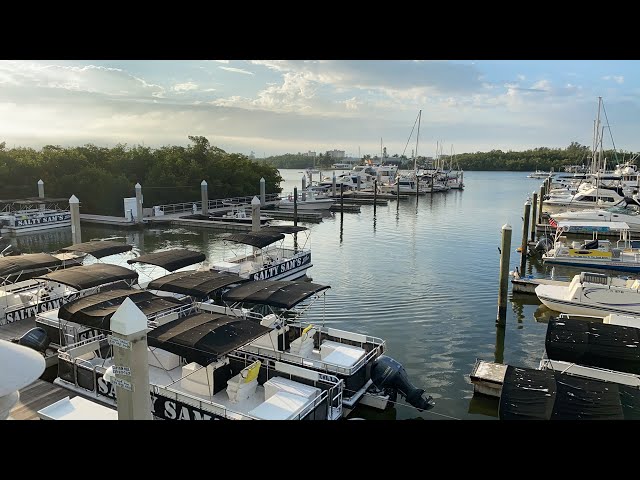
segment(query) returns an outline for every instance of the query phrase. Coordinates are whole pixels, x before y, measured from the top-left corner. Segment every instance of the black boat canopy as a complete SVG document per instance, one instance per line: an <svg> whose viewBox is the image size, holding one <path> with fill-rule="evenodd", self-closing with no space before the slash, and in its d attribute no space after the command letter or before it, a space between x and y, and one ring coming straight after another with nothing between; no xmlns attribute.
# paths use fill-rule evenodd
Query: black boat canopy
<svg viewBox="0 0 640 480"><path fill-rule="evenodd" d="M499 419L504 420L585 420L608 419L640 419L640 390L631 386L580 377L554 370L540 370L508 366L504 378L499 404Z"/></svg>
<svg viewBox="0 0 640 480"><path fill-rule="evenodd" d="M263 326L256 322L249 320L222 314L210 313L197 313L169 322L150 331L147 336L149 346L160 348L205 366L222 356L268 332L270 328Z"/></svg>
<svg viewBox="0 0 640 480"><path fill-rule="evenodd" d="M138 279L138 273L125 267L111 264L94 263L94 264L78 266L63 269L33 278L64 284L76 289L81 290L119 281L131 280L134 281Z"/></svg>
<svg viewBox="0 0 640 480"><path fill-rule="evenodd" d="M273 232L285 234L291 234L300 232L309 229L303 226L285 225L274 225L276 226L261 227L260 231L262 232L266 231L269 232Z"/></svg>
<svg viewBox="0 0 640 480"><path fill-rule="evenodd" d="M46 253L33 253L31 254L24 254L4 257L0 257L0 277L5 277L9 275L19 273L25 270L30 270L47 268L60 266L63 262L62 260Z"/></svg>
<svg viewBox="0 0 640 480"><path fill-rule="evenodd" d="M159 266L169 271L172 271L204 261L206 257L203 253L186 249L171 249L173 250L162 251L143 255L126 261L130 264L137 263L141 263Z"/></svg>
<svg viewBox="0 0 640 480"><path fill-rule="evenodd" d="M128 289L115 289L80 298L65 304L60 307L58 315L61 320L66 320L93 328L109 330L111 317L128 296L147 317L163 311L187 304L173 297L157 296L146 290Z"/></svg>
<svg viewBox="0 0 640 480"><path fill-rule="evenodd" d="M206 298L214 291L232 284L248 282L250 280L228 272L204 271L185 271L170 274L151 281L146 288L152 290L158 290L187 295L199 298Z"/></svg>
<svg viewBox="0 0 640 480"><path fill-rule="evenodd" d="M545 342L546 354L551 360L564 361L586 366L604 368L621 372L640 374L640 329L637 328L572 319L551 318L548 324Z"/></svg>
<svg viewBox="0 0 640 480"><path fill-rule="evenodd" d="M249 282L234 288L222 295L223 300L229 302L244 302L268 305L277 308L289 309L316 293L331 287L314 283L303 281L277 281L261 280Z"/></svg>
<svg viewBox="0 0 640 480"><path fill-rule="evenodd" d="M265 231L262 228L260 231L232 234L224 238L225 240L249 245L259 248L263 248L285 238L283 233L271 231Z"/></svg>
<svg viewBox="0 0 640 480"><path fill-rule="evenodd" d="M68 204L69 198L40 197L28 197L21 199L10 199L0 200L0 203L4 204L8 204L15 203L26 205L32 205L50 203L63 203Z"/></svg>
<svg viewBox="0 0 640 480"><path fill-rule="evenodd" d="M100 240L96 241L90 241L76 244L60 249L60 251L67 252L82 252L93 256L98 259L107 256L132 250L133 246L119 241L109 240Z"/></svg>

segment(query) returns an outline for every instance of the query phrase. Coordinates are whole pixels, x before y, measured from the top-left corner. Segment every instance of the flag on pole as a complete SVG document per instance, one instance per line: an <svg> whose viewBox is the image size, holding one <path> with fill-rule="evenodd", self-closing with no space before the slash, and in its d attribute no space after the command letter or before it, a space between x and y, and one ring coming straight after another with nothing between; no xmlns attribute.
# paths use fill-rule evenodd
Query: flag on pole
<svg viewBox="0 0 640 480"><path fill-rule="evenodd" d="M557 222L554 219L550 217L549 220L549 225L554 228L558 227L557 226Z"/></svg>

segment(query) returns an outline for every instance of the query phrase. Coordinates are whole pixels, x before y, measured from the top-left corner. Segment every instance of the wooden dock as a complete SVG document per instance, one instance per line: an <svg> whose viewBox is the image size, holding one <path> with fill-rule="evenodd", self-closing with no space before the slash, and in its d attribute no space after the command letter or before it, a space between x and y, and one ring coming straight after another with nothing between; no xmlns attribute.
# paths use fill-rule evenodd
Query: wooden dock
<svg viewBox="0 0 640 480"><path fill-rule="evenodd" d="M343 210L346 213L360 213L361 210L360 205L353 204L349 204L345 203L342 209L341 204L337 203L333 205L332 205L330 209L331 212L339 212Z"/></svg>
<svg viewBox="0 0 640 480"><path fill-rule="evenodd" d="M299 222L309 222L318 223L322 221L322 213L315 211L310 211L297 211L297 218ZM294 217L294 213L293 210L287 210L278 209L274 210L268 210L265 214L279 220L288 220L293 221Z"/></svg>
<svg viewBox="0 0 640 480"><path fill-rule="evenodd" d="M494 397L500 397L503 383L507 368L507 365L477 359L473 369L470 375L470 379L474 387L474 393L478 393Z"/></svg>
<svg viewBox="0 0 640 480"><path fill-rule="evenodd" d="M76 394L68 390L42 380L37 380L19 391L20 398L18 402L11 411L9 418L15 420L39 420L38 411L66 397L73 398Z"/></svg>
<svg viewBox="0 0 640 480"><path fill-rule="evenodd" d="M87 223L105 225L114 225L127 228L133 228L138 226L139 224L132 222L128 219L124 217L119 217L103 215L85 214L80 214L80 219L81 223Z"/></svg>

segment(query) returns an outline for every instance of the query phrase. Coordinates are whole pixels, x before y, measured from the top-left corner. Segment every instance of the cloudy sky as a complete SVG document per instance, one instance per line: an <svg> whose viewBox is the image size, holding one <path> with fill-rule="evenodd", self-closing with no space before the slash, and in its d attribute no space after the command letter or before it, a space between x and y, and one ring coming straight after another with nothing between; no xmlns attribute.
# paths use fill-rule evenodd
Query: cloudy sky
<svg viewBox="0 0 640 480"><path fill-rule="evenodd" d="M411 132L421 109L418 155L435 156L438 141L446 153L525 149L539 147L567 147L572 141L591 146L599 95L602 99L609 127L605 134L605 147L640 152L640 61L532 60L431 61L391 60L291 60L279 61L221 60L29 61L0 60L0 140L10 146L40 147L47 144L112 146L118 143L153 146L189 144L187 135L201 135L225 151L262 156L310 151L343 150L349 155L379 154L381 141L390 154L411 154L416 145L416 132Z"/></svg>

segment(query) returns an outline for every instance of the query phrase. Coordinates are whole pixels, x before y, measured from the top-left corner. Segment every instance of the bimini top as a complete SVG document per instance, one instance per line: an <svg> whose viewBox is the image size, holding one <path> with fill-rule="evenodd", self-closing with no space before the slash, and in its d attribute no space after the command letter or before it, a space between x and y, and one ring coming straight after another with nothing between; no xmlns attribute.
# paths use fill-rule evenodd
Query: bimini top
<svg viewBox="0 0 640 480"><path fill-rule="evenodd" d="M277 281L261 280L249 282L234 288L222 295L222 300L230 302L244 302L268 305L277 308L289 309L316 293L331 287L314 283L303 281Z"/></svg>
<svg viewBox="0 0 640 480"><path fill-rule="evenodd" d="M68 203L69 198L40 197L39 197L29 197L21 199L10 199L0 200L0 203L5 204L17 203L25 205L32 205L50 203Z"/></svg>
<svg viewBox="0 0 640 480"><path fill-rule="evenodd" d="M149 347L157 347L186 358L190 362L194 361L205 366L218 358L268 332L270 328L263 326L256 322L249 320L222 314L210 313L197 313L169 322L150 331L147 336Z"/></svg>
<svg viewBox="0 0 640 480"><path fill-rule="evenodd" d="M31 254L24 254L4 257L0 257L0 278L6 277L9 275L19 273L26 270L32 270L56 267L62 265L63 261L60 259L46 253L33 253Z"/></svg>
<svg viewBox="0 0 640 480"><path fill-rule="evenodd" d="M585 366L609 369L616 371L640 375L640 329L631 327L572 319L551 318L548 324L545 342L545 346L548 358L552 360L574 363Z"/></svg>
<svg viewBox="0 0 640 480"><path fill-rule="evenodd" d="M590 379L548 369L541 370L508 366L505 373L499 404L499 419L504 420L523 420L528 419L545 420L640 419L640 392L637 388L621 384Z"/></svg>
<svg viewBox="0 0 640 480"><path fill-rule="evenodd" d="M163 251L142 255L133 259L127 260L128 264L139 263L149 264L161 267L172 272L178 269L204 261L206 257L203 253L186 249L173 249L171 250Z"/></svg>
<svg viewBox="0 0 640 480"><path fill-rule="evenodd" d="M250 245L259 248L263 248L285 238L283 233L262 229L258 231L242 233L232 234L224 238L224 240Z"/></svg>
<svg viewBox="0 0 640 480"><path fill-rule="evenodd" d="M111 240L100 240L96 241L92 241L75 244L61 249L59 251L68 252L82 252L93 256L98 259L107 256L132 250L133 246L122 242Z"/></svg>
<svg viewBox="0 0 640 480"><path fill-rule="evenodd" d="M300 232L309 229L303 226L285 225L274 225L276 226L261 227L260 231L263 232L265 231L286 234L291 234Z"/></svg>
<svg viewBox="0 0 640 480"><path fill-rule="evenodd" d="M159 278L152 281L147 285L147 289L152 290L158 290L186 295L198 298L206 298L214 291L232 284L248 282L250 280L232 273L226 272L218 272L217 271L189 271L173 273Z"/></svg>
<svg viewBox="0 0 640 480"><path fill-rule="evenodd" d="M58 317L62 320L66 320L93 328L105 330L110 330L110 319L127 297L131 299L142 312L148 317L157 313L175 308L187 304L175 298L155 295L146 290L128 289L115 289L80 298L60 306Z"/></svg>
<svg viewBox="0 0 640 480"><path fill-rule="evenodd" d="M77 266L58 270L54 272L36 277L35 278L63 284L71 287L77 290L81 290L119 281L137 281L138 277L138 273L128 268L111 264L94 263L96 264Z"/></svg>

